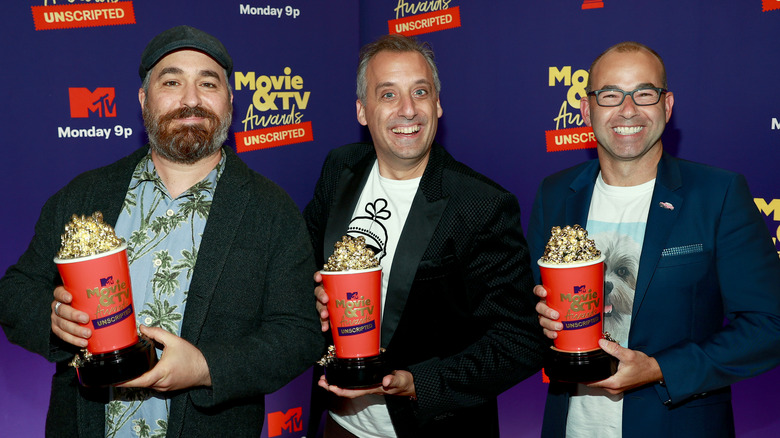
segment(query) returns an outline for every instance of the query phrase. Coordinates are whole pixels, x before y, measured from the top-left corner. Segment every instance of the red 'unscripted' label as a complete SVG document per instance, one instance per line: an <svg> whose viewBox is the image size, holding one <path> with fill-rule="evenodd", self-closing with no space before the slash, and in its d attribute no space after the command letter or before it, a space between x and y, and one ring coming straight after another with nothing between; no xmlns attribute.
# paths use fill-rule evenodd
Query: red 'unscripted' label
<svg viewBox="0 0 780 438"><path fill-rule="evenodd" d="M135 24L133 5L132 1L123 1L114 3L40 6L32 6L32 13L36 30L47 30L105 26Z"/></svg>
<svg viewBox="0 0 780 438"><path fill-rule="evenodd" d="M459 7L455 7L396 19L388 21L389 34L400 34L408 36L434 32L446 29L456 28L461 26Z"/></svg>
<svg viewBox="0 0 780 438"><path fill-rule="evenodd" d="M249 131L235 133L236 146L239 153L285 145L304 142L313 141L312 122L297 123L299 124L284 125Z"/></svg>
<svg viewBox="0 0 780 438"><path fill-rule="evenodd" d="M594 133L590 127L580 127L556 130L545 131L547 152L553 152L592 148L596 148L597 144Z"/></svg>

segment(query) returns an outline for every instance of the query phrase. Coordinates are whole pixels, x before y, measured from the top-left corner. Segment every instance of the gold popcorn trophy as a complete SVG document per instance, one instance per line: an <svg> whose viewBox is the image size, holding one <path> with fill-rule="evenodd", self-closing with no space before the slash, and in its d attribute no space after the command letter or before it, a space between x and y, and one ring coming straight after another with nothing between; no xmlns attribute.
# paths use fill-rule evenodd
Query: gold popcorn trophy
<svg viewBox="0 0 780 438"><path fill-rule="evenodd" d="M563 328L546 354L544 360L544 372L551 380L569 382L591 382L606 379L617 371L618 360L599 347L598 342L601 337L611 340L608 333L603 333L603 313L604 257L596 247L594 241L587 238L587 231L578 225L553 228L543 256L538 262L544 287L547 292L546 304L559 313Z"/></svg>
<svg viewBox="0 0 780 438"><path fill-rule="evenodd" d="M150 339L138 335L134 313L131 284L125 243L115 235L113 228L104 223L101 212L95 212L89 217L73 215L71 222L66 225L61 248L54 260L63 281L64 286L73 297L71 306L88 314L91 321L82 325L91 329L93 333L88 340L88 346L77 354L71 363L76 369L79 380L83 386L94 387L115 385L138 377L153 367L157 360L155 348Z"/></svg>
<svg viewBox="0 0 780 438"><path fill-rule="evenodd" d="M329 298L328 305L329 319L334 345L330 346L328 353L319 363L324 366L328 383L343 388L355 389L379 385L387 372L383 354L384 350L380 348L381 306L381 268L371 249L366 247L364 237L343 236L342 240L334 244L335 250L321 271L323 286Z"/></svg>

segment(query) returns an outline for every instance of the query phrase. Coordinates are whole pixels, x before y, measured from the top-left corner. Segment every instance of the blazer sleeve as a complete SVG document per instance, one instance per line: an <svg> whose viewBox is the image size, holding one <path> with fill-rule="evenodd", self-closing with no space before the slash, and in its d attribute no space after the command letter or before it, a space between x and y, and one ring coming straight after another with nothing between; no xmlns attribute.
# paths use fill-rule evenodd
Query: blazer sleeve
<svg viewBox="0 0 780 438"><path fill-rule="evenodd" d="M671 401L676 404L687 399L762 373L780 364L780 262L765 224L756 208L744 177L735 174L723 196L722 209L713 213L719 218L714 235L714 262L726 324L700 343L690 340L678 343L653 355L660 365ZM698 211L697 214L713 214Z"/></svg>
<svg viewBox="0 0 780 438"><path fill-rule="evenodd" d="M78 348L64 343L51 333L51 304L54 299L53 290L62 283L53 260L59 247L59 235L56 218L61 207L60 202L62 196L58 193L47 201L35 226L35 234L27 249L15 264L8 269L0 282L0 322L8 340L44 357L50 361L63 361L72 358Z"/></svg>
<svg viewBox="0 0 780 438"><path fill-rule="evenodd" d="M529 222L527 236L530 255L531 270L533 274L534 284L541 284L540 270L538 266L537 261L543 254L544 249L546 245L546 236L550 235L548 230L544 230L544 214L542 190L543 185L540 185L535 198Z"/></svg>
<svg viewBox="0 0 780 438"><path fill-rule="evenodd" d="M310 238L314 251L314 255L317 268L320 268L324 262L323 247L324 234L330 210L330 204L333 199L335 187L335 179L329 169L331 169L332 157L332 150L327 156L323 165L320 176L316 184L313 198L306 206L303 211L303 216L306 223Z"/></svg>
<svg viewBox="0 0 780 438"><path fill-rule="evenodd" d="M34 234L27 249L0 281L0 324L10 341L53 362L69 361L78 352L78 348L59 339L51 331L51 306L54 288L63 284L53 259L61 245L61 235L73 214L89 215L96 211L101 211L107 223L113 223L121 208L127 186L136 163L148 150L144 146L124 158L106 167L92 170L79 175L45 202L34 230Z"/></svg>

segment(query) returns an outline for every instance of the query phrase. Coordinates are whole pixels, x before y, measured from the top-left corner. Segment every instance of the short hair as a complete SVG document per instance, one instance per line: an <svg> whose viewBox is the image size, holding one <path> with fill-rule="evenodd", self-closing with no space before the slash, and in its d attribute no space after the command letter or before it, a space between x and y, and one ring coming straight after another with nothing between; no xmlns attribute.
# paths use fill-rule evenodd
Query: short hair
<svg viewBox="0 0 780 438"><path fill-rule="evenodd" d="M667 88L667 79L665 67L663 60L657 52L648 46L638 42L630 41L626 41L613 45L600 54L592 63L590 67L586 89L586 92L594 91L591 88L591 77L590 72L592 72L595 65L607 54L611 52L626 53L631 53L645 51L653 55L660 62L662 69L662 82L660 86L665 89Z"/></svg>
<svg viewBox="0 0 780 438"><path fill-rule="evenodd" d="M441 85L433 51L430 45L426 42L419 42L416 38L408 37L398 34L383 35L377 40L364 46L360 52L360 59L357 72L357 84L356 93L361 102L365 104L367 95L367 86L366 73L368 65L371 60L375 56L381 52L394 52L398 53L411 52L416 52L423 56L431 69L435 88L438 96L441 90Z"/></svg>

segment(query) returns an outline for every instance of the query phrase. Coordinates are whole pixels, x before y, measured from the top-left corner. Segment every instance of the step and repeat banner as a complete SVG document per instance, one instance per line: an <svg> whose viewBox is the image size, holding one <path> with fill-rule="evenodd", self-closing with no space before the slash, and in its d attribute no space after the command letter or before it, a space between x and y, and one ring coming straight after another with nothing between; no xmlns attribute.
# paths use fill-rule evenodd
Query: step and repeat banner
<svg viewBox="0 0 780 438"><path fill-rule="evenodd" d="M228 142L248 165L285 188L302 209L310 199L326 153L335 146L368 138L355 119L355 74L359 46L385 33L403 33L430 42L436 53L442 84L441 102L444 112L436 138L459 160L499 182L519 198L526 224L536 189L544 176L596 156L593 135L583 124L579 109L591 61L605 48L623 40L636 40L655 48L665 60L670 90L675 93L674 113L664 135L664 148L676 156L743 173L776 244L780 233L780 153L780 58L775 47L780 39L780 0L658 0L651 2L580 0L528 1L504 0L187 0L153 1L67 0L20 0L1 5L3 51L3 158L0 162L0 249L0 273L12 265L26 248L44 201L81 172L111 163L146 143L138 98L140 54L150 39L160 31L184 23L218 36L233 56L234 117ZM0 337L0 436L42 437L53 365ZM774 395L780 387L780 371L776 370L733 386L737 431L739 437L771 437L780 429L779 403ZM510 438L539 436L546 388L539 374L513 387L499 397L501 434ZM310 371L267 398L264 437L304 437L309 416Z"/></svg>

